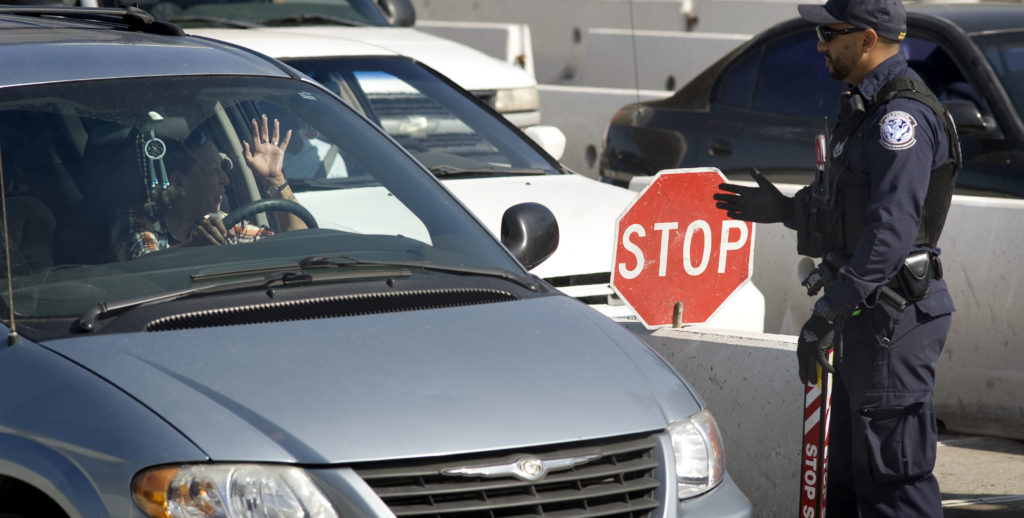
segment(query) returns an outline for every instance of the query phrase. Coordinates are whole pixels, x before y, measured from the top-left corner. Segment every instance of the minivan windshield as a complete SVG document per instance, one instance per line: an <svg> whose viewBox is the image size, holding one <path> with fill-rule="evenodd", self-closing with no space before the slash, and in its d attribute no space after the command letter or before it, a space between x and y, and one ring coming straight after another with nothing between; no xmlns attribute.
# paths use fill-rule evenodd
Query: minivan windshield
<svg viewBox="0 0 1024 518"><path fill-rule="evenodd" d="M99 0L100 7L124 7L134 5L145 9L158 18L175 23L183 27L227 27L319 25L388 26L387 21L371 0L275 0L271 2L256 1L188 0L167 0L140 3L134 0Z"/></svg>
<svg viewBox="0 0 1024 518"><path fill-rule="evenodd" d="M432 273L458 268L526 274L521 267L426 171L373 125L315 84L293 80L245 77L167 77L92 81L26 86L0 90L0 146L14 310L18 318L74 317L97 304L193 289L224 272L272 270L281 265L302 266L357 262L415 264ZM215 218L229 231L226 239L212 245L204 234ZM7 317L12 298L3 289L3 315Z"/></svg>

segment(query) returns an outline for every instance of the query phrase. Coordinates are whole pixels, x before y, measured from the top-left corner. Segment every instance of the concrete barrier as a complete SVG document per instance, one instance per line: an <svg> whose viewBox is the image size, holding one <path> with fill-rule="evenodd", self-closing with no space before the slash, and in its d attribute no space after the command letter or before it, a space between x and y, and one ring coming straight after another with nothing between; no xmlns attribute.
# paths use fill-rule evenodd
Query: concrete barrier
<svg viewBox="0 0 1024 518"><path fill-rule="evenodd" d="M815 3L810 1L798 0L714 0L697 2L696 11L699 21L695 30L713 32L758 33L777 23L799 16L796 7L797 3Z"/></svg>
<svg viewBox="0 0 1024 518"><path fill-rule="evenodd" d="M598 179L597 157L602 145L603 134L612 116L624 105L640 100L667 97L669 92L656 90L614 89L542 84L538 86L540 97L540 108L543 123L559 127L565 134L567 139L566 146L561 162L571 169L582 175Z"/></svg>
<svg viewBox="0 0 1024 518"><path fill-rule="evenodd" d="M587 31L583 62L576 83L588 86L619 88L663 89L666 95L688 83L694 77L723 56L749 39L751 34L637 30L609 28L592 28Z"/></svg>
<svg viewBox="0 0 1024 518"><path fill-rule="evenodd" d="M803 413L803 389L796 372L795 337L767 334L742 333L701 327L648 331L638 324L626 325L672 365L699 394L718 422L725 444L726 466L733 479L752 503L757 517L795 516L797 509Z"/></svg>
<svg viewBox="0 0 1024 518"><path fill-rule="evenodd" d="M529 25L518 23L476 22L419 20L416 24L416 29L443 38L458 42L471 47L514 66L522 68L531 75L535 75L535 68L531 33Z"/></svg>
<svg viewBox="0 0 1024 518"><path fill-rule="evenodd" d="M419 20L500 22L529 24L534 45L536 77L541 84L579 84L577 77L581 70L586 34L590 28L609 28L674 31L685 31L687 27L685 11L692 2L679 0L526 0L481 2L477 0L412 0Z"/></svg>

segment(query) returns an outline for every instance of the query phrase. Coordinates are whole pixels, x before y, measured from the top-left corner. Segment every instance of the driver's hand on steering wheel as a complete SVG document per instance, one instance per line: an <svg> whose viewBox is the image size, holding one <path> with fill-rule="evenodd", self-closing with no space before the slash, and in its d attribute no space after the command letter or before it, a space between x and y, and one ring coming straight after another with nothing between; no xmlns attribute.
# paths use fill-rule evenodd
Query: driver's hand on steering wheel
<svg viewBox="0 0 1024 518"><path fill-rule="evenodd" d="M220 214L216 213L208 213L201 218L193 228L189 241L185 244L189 246L222 245L226 243L228 234L228 230L222 220Z"/></svg>

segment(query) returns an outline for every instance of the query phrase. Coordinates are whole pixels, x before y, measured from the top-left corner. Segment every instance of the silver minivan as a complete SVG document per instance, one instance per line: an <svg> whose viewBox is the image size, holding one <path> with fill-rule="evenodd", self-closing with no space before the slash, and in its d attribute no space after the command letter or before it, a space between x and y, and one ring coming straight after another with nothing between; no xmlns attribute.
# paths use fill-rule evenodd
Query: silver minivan
<svg viewBox="0 0 1024 518"><path fill-rule="evenodd" d="M520 204L506 212L499 243L421 164L336 95L278 62L236 47L191 37L137 9L91 9L27 6L0 10L0 172L3 242L0 312L7 341L0 350L0 518L75 517L614 516L748 517L752 507L725 471L723 444L712 415L678 374L629 331L528 273L558 246L557 222L542 205ZM305 177L301 189L288 184L288 174Z"/></svg>

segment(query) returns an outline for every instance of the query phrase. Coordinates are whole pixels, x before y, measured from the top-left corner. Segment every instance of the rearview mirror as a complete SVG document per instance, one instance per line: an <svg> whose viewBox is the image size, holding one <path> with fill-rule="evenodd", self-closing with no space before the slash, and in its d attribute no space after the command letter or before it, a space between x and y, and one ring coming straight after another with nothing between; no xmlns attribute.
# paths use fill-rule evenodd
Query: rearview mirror
<svg viewBox="0 0 1024 518"><path fill-rule="evenodd" d="M502 218L500 232L500 239L503 245L529 270L537 266L551 256L557 248L559 241L559 229L554 215L546 206L532 202L525 202L512 206L505 211Z"/></svg>

